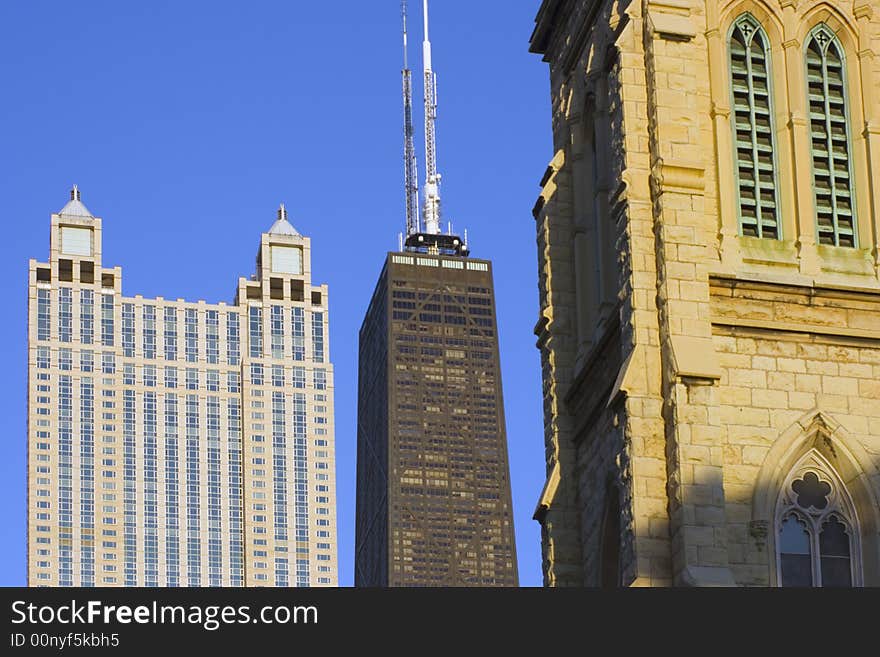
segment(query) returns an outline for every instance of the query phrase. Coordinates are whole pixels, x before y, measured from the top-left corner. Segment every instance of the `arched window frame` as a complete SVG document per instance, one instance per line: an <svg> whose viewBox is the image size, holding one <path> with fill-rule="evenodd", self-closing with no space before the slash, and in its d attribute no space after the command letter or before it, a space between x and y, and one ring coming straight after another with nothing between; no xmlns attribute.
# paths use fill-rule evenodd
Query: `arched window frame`
<svg viewBox="0 0 880 657"><path fill-rule="evenodd" d="M751 126L751 142L756 189L755 196L756 207L755 211L754 238L783 240L783 225L780 200L778 155L775 120L773 68L770 41L766 32L758 20L750 13L746 12L738 16L731 24L726 41L727 53L729 97L731 110L730 115L733 167L735 181L738 230L740 235L746 235L743 207L743 191L745 182L742 178L739 156L737 119L740 111L735 92L733 39L738 31L746 41L746 49L749 105L747 109ZM772 167L772 205L775 211L773 224L776 234L763 234L770 227L763 224L760 178L757 174L758 160L758 133L755 121L756 108L753 72L748 48L757 38L763 50L767 92L768 125Z"/></svg>
<svg viewBox="0 0 880 657"><path fill-rule="evenodd" d="M845 139L847 154L846 170L849 186L852 245L842 245L846 248L859 248L859 238L857 208L858 200L853 162L854 155L852 133L851 104L847 58L844 46L832 28L823 21L811 29L804 41L803 60L807 106L808 128L810 137L811 173L814 192L814 218L817 244L827 244L822 241L823 231L819 221L819 200L817 184L816 157L812 141L813 128L812 117L810 110L809 65L808 60L811 44L815 41L819 44L822 50L823 71L827 70L826 57L828 49L833 46L840 60L842 83L842 99L844 107ZM841 233L836 203L836 188L832 188L832 243L828 246L841 246ZM826 92L825 101L827 108L828 98ZM827 73L823 80L827 82Z"/></svg>
<svg viewBox="0 0 880 657"><path fill-rule="evenodd" d="M790 516L795 516L806 525L810 540L813 587L822 586L820 535L824 525L832 516L842 523L849 538L850 550L851 582L854 587L863 586L860 529L854 503L846 487L831 465L817 450L813 449L801 458L786 478L778 497L774 526L776 541L776 568L777 586L783 586L782 551L779 539L783 521ZM830 485L831 490L827 497L827 504L822 510L812 506L805 508L798 503L798 496L793 487L794 482L803 479L807 473L815 473L820 480Z"/></svg>

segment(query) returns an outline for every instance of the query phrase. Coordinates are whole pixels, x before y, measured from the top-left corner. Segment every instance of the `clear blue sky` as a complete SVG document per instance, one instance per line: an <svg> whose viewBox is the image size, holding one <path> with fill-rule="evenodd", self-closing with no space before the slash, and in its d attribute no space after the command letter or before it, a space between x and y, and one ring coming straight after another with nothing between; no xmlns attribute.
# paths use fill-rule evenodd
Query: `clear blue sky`
<svg viewBox="0 0 880 657"><path fill-rule="evenodd" d="M8 310L0 326L4 370L0 382L3 436L0 467L0 586L25 584L26 352L27 261L48 258L49 215L63 207L71 184L79 184L85 205L104 220L104 266L123 266L123 294L212 301L231 300L238 275L251 275L261 232L269 229L279 202L286 202L294 226L312 238L314 278L331 286L331 353L336 369L337 462L341 583L352 584L355 496L357 333L386 252L395 248L404 223L399 0L340 0L318 3L283 0L152 2L18 0L0 3L0 201L3 205L0 268ZM438 155L446 217L469 231L474 255L494 260L520 574L522 585L540 585L540 533L531 516L543 483L543 438L539 355L532 332L538 315L535 233L531 212L551 149L548 72L540 57L527 52L538 0L432 0L432 37L439 89ZM411 66L421 67L421 1L411 0L415 31L411 38ZM421 127L421 82L416 74L416 122Z"/></svg>

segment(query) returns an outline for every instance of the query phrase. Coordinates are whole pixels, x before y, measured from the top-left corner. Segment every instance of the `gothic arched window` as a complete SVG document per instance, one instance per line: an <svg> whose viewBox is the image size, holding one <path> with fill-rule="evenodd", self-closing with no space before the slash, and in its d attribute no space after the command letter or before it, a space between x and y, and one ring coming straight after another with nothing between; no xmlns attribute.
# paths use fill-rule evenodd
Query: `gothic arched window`
<svg viewBox="0 0 880 657"><path fill-rule="evenodd" d="M843 484L825 460L817 452L810 452L795 468L787 479L778 502L776 532L778 584L787 587L850 587L859 584L859 532L853 503Z"/></svg>
<svg viewBox="0 0 880 657"><path fill-rule="evenodd" d="M857 247L855 210L848 115L844 50L834 33L826 24L816 26L808 38L806 50L807 86L818 238L820 244L848 247Z"/></svg>
<svg viewBox="0 0 880 657"><path fill-rule="evenodd" d="M775 138L773 124L770 72L770 54L766 35L757 20L749 14L745 14L734 22L729 41L732 99L732 112L735 165L737 180L740 229L742 235L761 238L780 239L779 209L775 160Z"/></svg>

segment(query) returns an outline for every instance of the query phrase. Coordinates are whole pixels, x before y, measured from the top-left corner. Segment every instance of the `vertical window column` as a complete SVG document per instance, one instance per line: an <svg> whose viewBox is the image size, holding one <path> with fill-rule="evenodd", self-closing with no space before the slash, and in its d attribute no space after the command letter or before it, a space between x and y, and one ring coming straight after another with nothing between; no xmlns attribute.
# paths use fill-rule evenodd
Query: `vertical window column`
<svg viewBox="0 0 880 657"><path fill-rule="evenodd" d="M84 289L80 291L80 339L83 344L94 344L94 291L89 289Z"/></svg>
<svg viewBox="0 0 880 657"><path fill-rule="evenodd" d="M229 542L229 560L230 586L243 586L243 537L242 514L242 461L241 407L239 399L228 399L227 439L228 461Z"/></svg>
<svg viewBox="0 0 880 657"><path fill-rule="evenodd" d="M251 306L249 309L249 353L251 358L261 358L263 354L262 338L263 334L262 323L262 308L258 306Z"/></svg>
<svg viewBox="0 0 880 657"><path fill-rule="evenodd" d="M293 454L294 461L293 480L295 507L296 562L296 587L308 587L310 583L309 518L308 497L307 419L306 410L306 396L302 393L295 393L293 397L292 418Z"/></svg>
<svg viewBox="0 0 880 657"><path fill-rule="evenodd" d="M50 290L41 288L37 290L37 339L40 341L48 341L51 337L51 309Z"/></svg>
<svg viewBox="0 0 880 657"><path fill-rule="evenodd" d="M59 570L59 586L73 586L73 555L72 542L73 538L72 483L73 453L73 407L72 376L62 374L59 378L59 394L58 429L59 449L58 472Z"/></svg>
<svg viewBox="0 0 880 657"><path fill-rule="evenodd" d="M206 338L205 342L206 348L206 359L208 363L215 364L219 362L219 312L214 310L210 310L206 312Z"/></svg>
<svg viewBox="0 0 880 657"><path fill-rule="evenodd" d="M80 498L81 564L81 586L95 586L95 496L94 455L95 451L94 432L94 383L92 377L82 377L80 391Z"/></svg>
<svg viewBox="0 0 880 657"><path fill-rule="evenodd" d="M220 405L219 398L215 396L209 396L206 403L207 470L206 474L208 499L207 503L208 525L208 574L210 586L223 586L221 517L222 513L221 496L220 420Z"/></svg>
<svg viewBox="0 0 880 657"><path fill-rule="evenodd" d="M130 358L135 357L135 317L134 304L130 303L123 303L122 308L122 342L123 356Z"/></svg>
<svg viewBox="0 0 880 657"><path fill-rule="evenodd" d="M240 362L240 337L239 314L234 312L230 312L226 314L227 324L227 361L229 365L237 366Z"/></svg>
<svg viewBox="0 0 880 657"><path fill-rule="evenodd" d="M187 394L186 399L186 484L187 506L187 576L188 586L197 587L201 585L201 559L200 488L199 401L197 395Z"/></svg>
<svg viewBox="0 0 880 657"><path fill-rule="evenodd" d="M324 323L324 312L312 312L312 340L313 358L314 362L324 362L325 358Z"/></svg>
<svg viewBox="0 0 880 657"><path fill-rule="evenodd" d="M136 428L135 391L127 388L123 393L123 493L124 515L124 545L123 556L124 560L123 571L126 586L137 586L137 497L136 472L137 468L136 447Z"/></svg>
<svg viewBox="0 0 880 657"><path fill-rule="evenodd" d="M71 288L63 287L59 289L58 325L59 323L59 341L67 343L72 342L73 333L72 306L72 302L73 292Z"/></svg>
<svg viewBox="0 0 880 657"><path fill-rule="evenodd" d="M186 309L185 314L185 356L187 362L198 362L198 311L195 309Z"/></svg>
<svg viewBox="0 0 880 657"><path fill-rule="evenodd" d="M143 426L143 439L144 525L144 585L150 587L159 586L158 548L158 482L157 433L157 394L153 392L144 392Z"/></svg>
<svg viewBox="0 0 880 657"><path fill-rule="evenodd" d="M179 423L177 395L169 392L165 396L165 524L165 558L166 586L175 587L180 586L180 574L179 491L179 470L178 427Z"/></svg>

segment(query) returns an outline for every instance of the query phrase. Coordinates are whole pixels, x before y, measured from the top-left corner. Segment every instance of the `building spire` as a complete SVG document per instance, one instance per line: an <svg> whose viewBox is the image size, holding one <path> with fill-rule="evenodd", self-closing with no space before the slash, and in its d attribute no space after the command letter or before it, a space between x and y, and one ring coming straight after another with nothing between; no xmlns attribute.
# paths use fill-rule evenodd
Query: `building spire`
<svg viewBox="0 0 880 657"><path fill-rule="evenodd" d="M425 232L433 235L440 234L441 207L440 198L440 186L441 176L437 170L436 145L437 91L436 76L432 68L432 48L429 36L429 17L428 0L423 0L424 20L423 62L424 66L425 143L426 161L426 175L424 191L424 208L423 213L425 224Z"/></svg>
<svg viewBox="0 0 880 657"><path fill-rule="evenodd" d="M58 214L73 217L94 218L92 214L81 201L80 190L75 183L70 191L70 199Z"/></svg>
<svg viewBox="0 0 880 657"><path fill-rule="evenodd" d="M404 154L405 164L406 223L408 237L421 232L421 223L419 205L417 158L415 153L413 119L412 72L408 66L407 0L402 0L401 7L403 26L403 43L404 55L403 84L405 139L405 150Z"/></svg>
<svg viewBox="0 0 880 657"><path fill-rule="evenodd" d="M269 235L282 235L299 236L299 234L293 226L288 222L288 214L284 203L281 203L277 211L277 216L276 220L269 231Z"/></svg>

